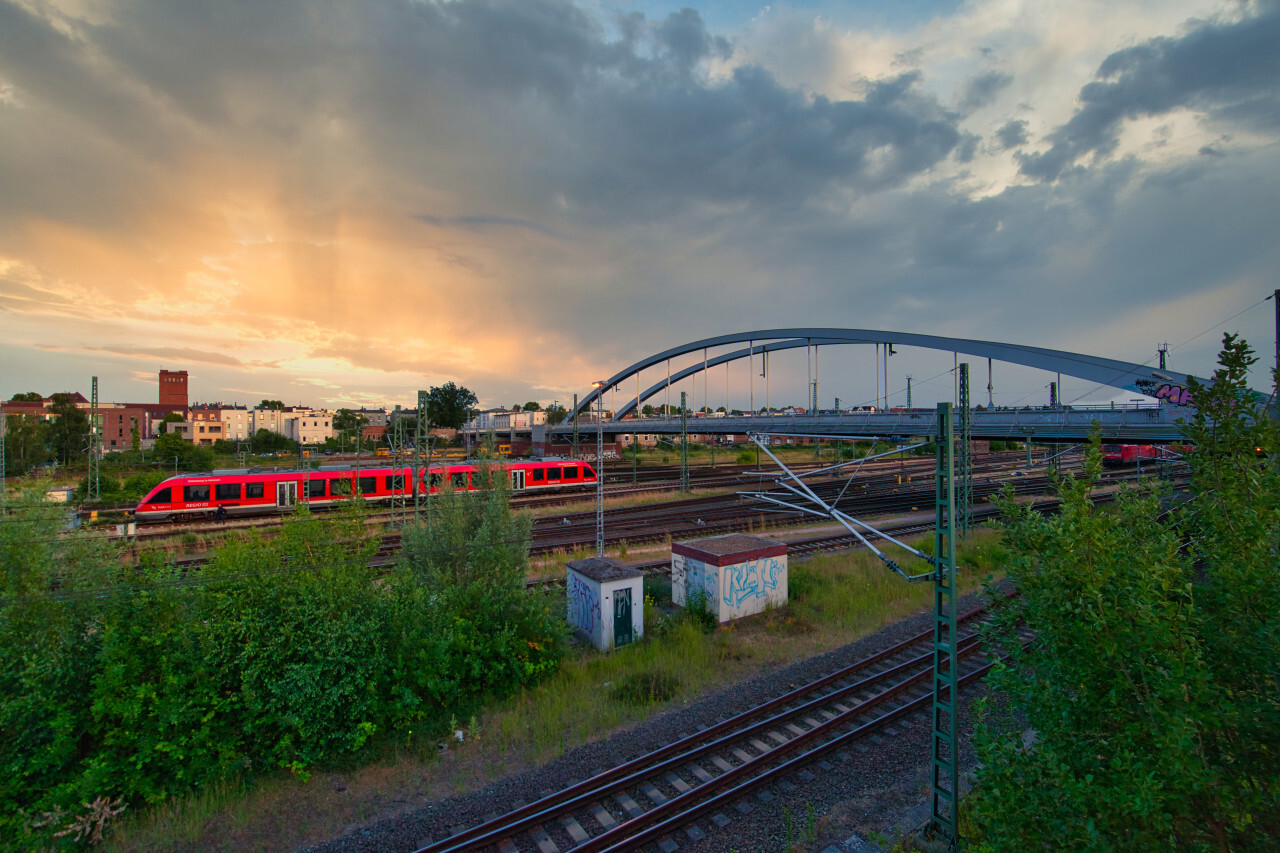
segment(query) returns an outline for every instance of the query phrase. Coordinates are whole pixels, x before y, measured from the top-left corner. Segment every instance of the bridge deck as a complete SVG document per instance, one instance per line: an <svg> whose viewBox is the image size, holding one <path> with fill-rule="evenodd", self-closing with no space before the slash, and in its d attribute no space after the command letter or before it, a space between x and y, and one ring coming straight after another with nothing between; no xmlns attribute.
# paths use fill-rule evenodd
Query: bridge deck
<svg viewBox="0 0 1280 853"><path fill-rule="evenodd" d="M1156 408L1097 409L1039 408L976 410L972 412L972 434L975 439L1022 440L1045 442L1076 442L1087 438L1096 422L1104 440L1126 443L1163 443L1183 440L1179 420L1189 415L1187 410L1164 406ZM688 433L713 435L761 433L825 436L884 437L927 437L936 434L936 411L920 409L884 412L688 418ZM679 434L681 427L679 418L645 418L604 422L603 431L609 436L634 433ZM547 434L562 440L573 433L571 424L547 428ZM579 434L595 433L595 423L581 422Z"/></svg>

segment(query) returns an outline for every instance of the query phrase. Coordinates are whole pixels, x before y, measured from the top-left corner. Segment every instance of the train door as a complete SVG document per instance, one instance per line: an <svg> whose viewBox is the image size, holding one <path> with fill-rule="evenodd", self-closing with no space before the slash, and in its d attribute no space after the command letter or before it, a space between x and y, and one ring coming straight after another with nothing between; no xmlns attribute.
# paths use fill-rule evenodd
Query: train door
<svg viewBox="0 0 1280 853"><path fill-rule="evenodd" d="M615 589L613 594L614 612L614 648L618 648L633 642L631 587Z"/></svg>
<svg viewBox="0 0 1280 853"><path fill-rule="evenodd" d="M513 491L521 491L525 489L525 471L522 469L517 469L511 471L511 486Z"/></svg>
<svg viewBox="0 0 1280 853"><path fill-rule="evenodd" d="M277 483L277 506L282 509L288 509L295 506L297 498L297 483L293 481L281 481Z"/></svg>

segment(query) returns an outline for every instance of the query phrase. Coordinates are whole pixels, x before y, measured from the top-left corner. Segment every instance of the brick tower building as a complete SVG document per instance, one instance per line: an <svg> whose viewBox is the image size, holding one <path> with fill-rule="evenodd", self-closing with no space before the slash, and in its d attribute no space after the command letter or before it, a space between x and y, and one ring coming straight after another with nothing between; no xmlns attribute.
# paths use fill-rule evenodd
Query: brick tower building
<svg viewBox="0 0 1280 853"><path fill-rule="evenodd" d="M168 407L172 409L180 409L184 411L188 408L188 372L184 370L180 371L174 371L160 370L159 375L159 395L158 402L160 407Z"/></svg>

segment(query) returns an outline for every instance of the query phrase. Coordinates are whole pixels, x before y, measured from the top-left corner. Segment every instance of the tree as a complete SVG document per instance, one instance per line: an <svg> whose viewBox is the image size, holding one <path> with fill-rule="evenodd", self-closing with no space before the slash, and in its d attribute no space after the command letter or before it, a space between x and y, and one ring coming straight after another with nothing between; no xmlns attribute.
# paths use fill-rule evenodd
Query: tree
<svg viewBox="0 0 1280 853"><path fill-rule="evenodd" d="M250 438L250 449L256 453L287 451L296 451L298 443L281 434L261 428Z"/></svg>
<svg viewBox="0 0 1280 853"><path fill-rule="evenodd" d="M368 424L368 418L362 414L354 411L348 408L341 408L335 414L333 418L333 427L335 431L344 432L353 430L357 430Z"/></svg>
<svg viewBox="0 0 1280 853"><path fill-rule="evenodd" d="M87 415L77 407L70 394L59 393L53 395L49 412L55 419L50 427L49 438L56 456L66 465L71 459L87 454L90 429Z"/></svg>
<svg viewBox="0 0 1280 853"><path fill-rule="evenodd" d="M535 401L530 401L525 403L522 407L524 411L540 411L541 407L539 403Z"/></svg>
<svg viewBox="0 0 1280 853"><path fill-rule="evenodd" d="M1196 445L1190 457L1193 498L1167 521L1156 488L1121 492L1111 510L1100 513L1089 498L1101 471L1099 444L1094 440L1083 479L1062 480L1058 516L1043 516L1005 499L1011 577L1022 595L1002 606L995 634L1012 658L994 669L988 682L1005 696L1010 714L986 709L977 733L978 785L965 804L980 850L1028 849L1115 850L1266 850L1280 834L1280 617L1280 585L1276 581L1275 541L1280 541L1280 432L1274 422L1257 416L1244 378L1253 359L1245 343L1228 334L1211 386L1191 386L1197 409L1185 432ZM1034 643L1024 649L1015 632L1020 620L1035 631ZM1035 735L1029 746L1022 736L1027 726ZM1270 454L1260 465L1255 448Z"/></svg>
<svg viewBox="0 0 1280 853"><path fill-rule="evenodd" d="M463 386L456 386L452 381L443 385L430 388L427 397L427 414L431 425L439 427L459 429L467 419L469 411L479 401L475 394Z"/></svg>
<svg viewBox="0 0 1280 853"><path fill-rule="evenodd" d="M3 465L6 475L21 475L26 473L34 466L48 460L50 455L47 446L49 435L49 424L39 415L7 414L4 419L6 424Z"/></svg>
<svg viewBox="0 0 1280 853"><path fill-rule="evenodd" d="M568 412L566 407L558 405L553 405L546 408L547 421L549 425L556 425L561 423L566 419Z"/></svg>
<svg viewBox="0 0 1280 853"><path fill-rule="evenodd" d="M644 404L641 410L641 414L646 417L654 416L656 410L654 408L651 404Z"/></svg>
<svg viewBox="0 0 1280 853"><path fill-rule="evenodd" d="M281 410L285 408L284 403L280 400L263 399L259 404L257 408L264 409Z"/></svg>
<svg viewBox="0 0 1280 853"><path fill-rule="evenodd" d="M20 402L24 401L29 402L40 402L43 400L43 396L37 392L24 392L15 393L11 399L16 402Z"/></svg>
<svg viewBox="0 0 1280 853"><path fill-rule="evenodd" d="M163 417L158 427L158 434L168 434L168 424L173 423L182 423L184 419L181 415L173 412L168 412Z"/></svg>
<svg viewBox="0 0 1280 853"><path fill-rule="evenodd" d="M153 456L160 465L166 466L171 459L177 468L184 471L207 471L213 469L214 453L210 448L195 445L176 433L166 433L157 437L153 446Z"/></svg>

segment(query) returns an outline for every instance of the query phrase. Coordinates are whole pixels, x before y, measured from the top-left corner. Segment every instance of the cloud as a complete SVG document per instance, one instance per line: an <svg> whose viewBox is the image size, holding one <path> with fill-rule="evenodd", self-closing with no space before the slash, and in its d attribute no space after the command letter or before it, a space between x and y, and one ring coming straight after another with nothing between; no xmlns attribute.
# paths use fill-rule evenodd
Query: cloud
<svg viewBox="0 0 1280 853"><path fill-rule="evenodd" d="M971 78L967 83L960 99L960 109L966 113L988 105L993 102L997 94L1011 84L1013 80L1012 75L1002 72L990 71Z"/></svg>
<svg viewBox="0 0 1280 853"><path fill-rule="evenodd" d="M123 345L82 345L78 346L45 344L35 344L38 349L53 352L99 353L123 356L131 358L159 359L174 363L185 363L189 362L257 369L271 369L279 367L279 363L258 360L244 361L221 353L181 347L143 347Z"/></svg>
<svg viewBox="0 0 1280 853"><path fill-rule="evenodd" d="M1133 334L1097 345L1150 350L1145 306L1197 290L1238 294L1278 261L1264 225L1280 218L1276 149L1275 4L1254 4L1234 18L1208 18L1200 0L1040 3L976 0L925 20L896 16L893 28L859 26L797 7L771 9L731 32L714 31L696 9L646 16L647 0L605 5L552 0L379 0L373 3L176 4L165 0L20 5L0 0L0 296L7 326L0 364L20 359L33 376L89 375L104 353L137 367L158 359L202 364L202 388L297 388L401 400L420 385L455 380L502 404L553 388L563 401L582 383L665 346L723 331L789 325L877 326L1060 345L1089 336L1099 313L1132 318Z"/></svg>
<svg viewBox="0 0 1280 853"><path fill-rule="evenodd" d="M1011 120L996 131L996 137L1001 149L1011 149L1026 144L1029 140L1026 120Z"/></svg>
<svg viewBox="0 0 1280 853"><path fill-rule="evenodd" d="M1079 96L1082 106L1069 121L1048 135L1051 146L1047 151L1018 155L1022 174L1037 180L1054 180L1087 155L1107 156L1114 152L1119 144L1121 123L1141 117L1163 115L1185 107L1201 113L1210 119L1272 130L1280 126L1280 16L1280 5L1268 3L1256 14L1233 22L1198 22L1181 38L1159 37L1111 54L1099 67L1096 80L1082 87Z"/></svg>
<svg viewBox="0 0 1280 853"><path fill-rule="evenodd" d="M428 214L415 214L413 218L426 224L441 228L458 228L477 232L504 229L528 230L546 236L555 236L555 231L533 220L497 215L486 215L482 214L462 216L446 217L433 216Z"/></svg>

